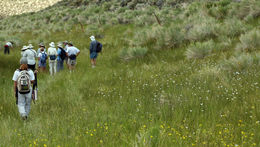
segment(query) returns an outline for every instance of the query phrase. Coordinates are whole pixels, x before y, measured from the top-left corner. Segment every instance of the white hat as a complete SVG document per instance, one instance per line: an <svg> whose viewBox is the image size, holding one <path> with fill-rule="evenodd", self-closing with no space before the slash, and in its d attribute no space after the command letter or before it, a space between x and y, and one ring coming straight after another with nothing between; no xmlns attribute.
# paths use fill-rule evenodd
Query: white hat
<svg viewBox="0 0 260 147"><path fill-rule="evenodd" d="M28 49L33 49L33 45L31 44L29 44Z"/></svg>
<svg viewBox="0 0 260 147"><path fill-rule="evenodd" d="M23 51L25 50L28 49L28 46L22 46L24 47L20 50Z"/></svg>
<svg viewBox="0 0 260 147"><path fill-rule="evenodd" d="M53 42L52 41L49 45L49 46L54 48L55 47L55 43Z"/></svg>
<svg viewBox="0 0 260 147"><path fill-rule="evenodd" d="M89 38L93 41L95 41L95 37L93 35Z"/></svg>
<svg viewBox="0 0 260 147"><path fill-rule="evenodd" d="M57 46L62 48L62 46L63 48L62 43L58 43L58 45Z"/></svg>

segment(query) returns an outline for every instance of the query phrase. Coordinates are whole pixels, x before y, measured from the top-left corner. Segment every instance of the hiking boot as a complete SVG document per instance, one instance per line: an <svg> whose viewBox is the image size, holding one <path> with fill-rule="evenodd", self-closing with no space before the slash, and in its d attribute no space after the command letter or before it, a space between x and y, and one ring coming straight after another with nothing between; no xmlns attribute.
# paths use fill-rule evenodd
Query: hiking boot
<svg viewBox="0 0 260 147"><path fill-rule="evenodd" d="M22 120L27 120L27 116L22 116Z"/></svg>

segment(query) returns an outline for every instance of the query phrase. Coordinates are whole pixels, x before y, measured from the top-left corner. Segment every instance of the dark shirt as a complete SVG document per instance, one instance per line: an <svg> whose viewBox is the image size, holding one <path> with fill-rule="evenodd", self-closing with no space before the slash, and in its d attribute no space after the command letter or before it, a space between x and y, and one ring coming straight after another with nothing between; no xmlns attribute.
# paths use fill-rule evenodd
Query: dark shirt
<svg viewBox="0 0 260 147"><path fill-rule="evenodd" d="M90 46L90 53L95 52L96 52L97 48L97 41L95 40L96 41L91 41Z"/></svg>

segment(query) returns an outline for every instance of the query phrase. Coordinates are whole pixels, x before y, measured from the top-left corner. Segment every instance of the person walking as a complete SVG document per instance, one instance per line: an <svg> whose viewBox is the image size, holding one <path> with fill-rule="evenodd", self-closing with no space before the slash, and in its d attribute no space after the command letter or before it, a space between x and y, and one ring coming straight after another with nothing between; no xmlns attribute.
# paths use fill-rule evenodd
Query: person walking
<svg viewBox="0 0 260 147"><path fill-rule="evenodd" d="M100 52L102 48L102 44L97 41L96 40L94 36L91 36L90 39L91 39L90 48L89 47L90 51L90 57L92 68L95 68L96 64L96 60L98 55L98 52Z"/></svg>
<svg viewBox="0 0 260 147"><path fill-rule="evenodd" d="M57 72L58 72L64 69L64 68L63 64L65 59L67 56L66 55L66 51L62 48L62 44L60 42L57 46L58 48L57 55L58 53L57 62Z"/></svg>
<svg viewBox="0 0 260 147"><path fill-rule="evenodd" d="M23 57L26 57L28 61L28 68L32 70L33 71L35 71L36 67L36 61L35 59L37 58L37 54L35 50L33 48L32 44L28 44L30 45L26 48L29 48L25 50L23 54Z"/></svg>
<svg viewBox="0 0 260 147"><path fill-rule="evenodd" d="M57 51L55 47L55 43L53 42L52 41L49 45L50 47L48 49L47 53L49 57L49 67L50 75L52 75L56 74L56 68L57 64L56 66L57 62L56 60L57 56Z"/></svg>
<svg viewBox="0 0 260 147"><path fill-rule="evenodd" d="M76 59L80 53L80 50L78 48L74 47L72 43L70 43L72 42L68 43L67 53L68 59L68 63L70 72L74 70L76 65Z"/></svg>
<svg viewBox="0 0 260 147"><path fill-rule="evenodd" d="M46 50L45 46L43 42L42 41L39 45L39 47L37 51L37 56L39 56L39 55L42 51L41 50L43 47L45 53L46 51Z"/></svg>
<svg viewBox="0 0 260 147"><path fill-rule="evenodd" d="M33 96L34 94L34 90L37 90L37 77L36 62L37 54L35 50L32 48L34 48L32 44L28 44L30 45L26 48L29 48L25 50L23 54L24 55L22 56L27 58L28 65L27 63L28 67L28 69L31 69L34 73L35 81L34 79L33 88Z"/></svg>
<svg viewBox="0 0 260 147"><path fill-rule="evenodd" d="M23 57L24 52L29 48L27 46L23 46L23 48L21 50L21 57Z"/></svg>
<svg viewBox="0 0 260 147"><path fill-rule="evenodd" d="M64 41L63 43L65 52L67 52L68 45L68 41ZM64 59L67 66L67 68L69 68L68 61L68 57L66 55L65 59Z"/></svg>
<svg viewBox="0 0 260 147"><path fill-rule="evenodd" d="M30 106L32 98L32 89L31 85L34 81L35 79L33 71L28 68L27 62L27 58L23 57L20 60L20 68L15 71L12 79L14 82L14 91L16 98L16 105L17 103L19 113L23 120L29 119L28 118L30 110Z"/></svg>
<svg viewBox="0 0 260 147"><path fill-rule="evenodd" d="M42 72L46 70L46 65L47 61L46 61L48 57L46 51L45 53L44 48L41 48L41 50L38 56L38 63L39 67L38 65L40 71Z"/></svg>
<svg viewBox="0 0 260 147"><path fill-rule="evenodd" d="M4 48L4 54L10 54L10 48L12 47L12 43L11 42L7 42L4 46L5 50Z"/></svg>

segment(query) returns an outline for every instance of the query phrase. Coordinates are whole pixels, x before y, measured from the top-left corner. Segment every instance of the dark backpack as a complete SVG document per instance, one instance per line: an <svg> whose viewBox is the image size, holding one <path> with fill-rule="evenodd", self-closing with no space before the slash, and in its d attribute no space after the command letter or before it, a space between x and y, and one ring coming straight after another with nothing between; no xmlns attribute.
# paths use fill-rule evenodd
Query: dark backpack
<svg viewBox="0 0 260 147"><path fill-rule="evenodd" d="M56 60L56 55L50 55L50 60Z"/></svg>
<svg viewBox="0 0 260 147"><path fill-rule="evenodd" d="M44 64L46 63L47 55L47 54L43 52L44 53L41 53L40 61L43 65Z"/></svg>
<svg viewBox="0 0 260 147"><path fill-rule="evenodd" d="M59 48L61 49L60 57L63 61L66 57L66 52L63 48Z"/></svg>
<svg viewBox="0 0 260 147"><path fill-rule="evenodd" d="M99 42L97 42L97 46L96 51L98 53L102 51L102 44Z"/></svg>
<svg viewBox="0 0 260 147"><path fill-rule="evenodd" d="M73 54L69 56L69 59L72 60L76 60L76 57L78 57L74 54Z"/></svg>

